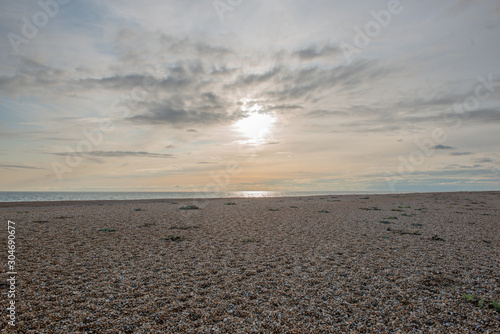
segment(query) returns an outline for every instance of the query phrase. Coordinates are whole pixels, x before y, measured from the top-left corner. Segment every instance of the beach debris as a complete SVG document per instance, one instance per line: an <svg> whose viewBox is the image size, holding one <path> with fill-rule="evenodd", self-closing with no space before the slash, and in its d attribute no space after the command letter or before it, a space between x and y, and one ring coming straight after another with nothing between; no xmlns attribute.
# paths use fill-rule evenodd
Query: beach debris
<svg viewBox="0 0 500 334"><path fill-rule="evenodd" d="M388 226L387 230L395 233L399 233L401 235L415 235L417 236L422 234L418 231L414 231L412 232L399 229L392 229L389 227Z"/></svg>
<svg viewBox="0 0 500 334"><path fill-rule="evenodd" d="M279 211L279 209L275 209L269 208L268 211Z"/></svg>
<svg viewBox="0 0 500 334"><path fill-rule="evenodd" d="M193 229L197 229L201 227L197 226L188 226L185 225L181 226L173 226L169 228L171 229L184 230Z"/></svg>
<svg viewBox="0 0 500 334"><path fill-rule="evenodd" d="M139 228L147 228L152 226L156 226L156 223L144 223L144 224L139 226Z"/></svg>
<svg viewBox="0 0 500 334"><path fill-rule="evenodd" d="M226 202L225 205L236 205L236 203L232 202Z"/></svg>
<svg viewBox="0 0 500 334"><path fill-rule="evenodd" d="M329 211L327 210L322 210L318 212L325 213L329 213Z"/></svg>
<svg viewBox="0 0 500 334"><path fill-rule="evenodd" d="M244 238L243 237L242 242L247 243L251 243L255 242L255 240L251 238Z"/></svg>
<svg viewBox="0 0 500 334"><path fill-rule="evenodd" d="M180 207L180 210L195 210L199 209L199 207L195 205L187 205L189 206L184 206Z"/></svg>
<svg viewBox="0 0 500 334"><path fill-rule="evenodd" d="M116 230L117 229L109 228L102 228L98 231L107 232L115 232Z"/></svg>
<svg viewBox="0 0 500 334"><path fill-rule="evenodd" d="M370 208L359 208L360 210L371 211L380 211L381 209L377 207L372 207Z"/></svg>
<svg viewBox="0 0 500 334"><path fill-rule="evenodd" d="M494 300L488 300L484 298L479 298L477 297L473 294L463 294L462 299L479 307L483 307L485 306L489 308L493 309L498 312L500 312L500 303Z"/></svg>
<svg viewBox="0 0 500 334"><path fill-rule="evenodd" d="M437 235L433 235L435 236L432 236L431 240L438 241L445 241L445 240Z"/></svg>
<svg viewBox="0 0 500 334"><path fill-rule="evenodd" d="M180 235L169 235L165 237L164 240L169 241L171 241L175 242L184 240L184 237Z"/></svg>

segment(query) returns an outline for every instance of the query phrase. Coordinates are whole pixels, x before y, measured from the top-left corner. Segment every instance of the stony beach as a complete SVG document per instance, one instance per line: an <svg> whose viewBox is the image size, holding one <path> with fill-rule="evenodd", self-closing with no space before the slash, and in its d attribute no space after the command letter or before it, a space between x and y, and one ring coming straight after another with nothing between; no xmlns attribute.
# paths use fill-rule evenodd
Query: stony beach
<svg viewBox="0 0 500 334"><path fill-rule="evenodd" d="M75 202L0 203L0 215L2 219L1 245L4 249L1 289L4 312L1 321L1 332L36 333L491 333L500 333L500 309L494 307L500 303L500 191L446 193L324 196L318 197L208 199ZM16 327L7 324L7 220L16 222ZM194 205L199 209L185 210Z"/></svg>

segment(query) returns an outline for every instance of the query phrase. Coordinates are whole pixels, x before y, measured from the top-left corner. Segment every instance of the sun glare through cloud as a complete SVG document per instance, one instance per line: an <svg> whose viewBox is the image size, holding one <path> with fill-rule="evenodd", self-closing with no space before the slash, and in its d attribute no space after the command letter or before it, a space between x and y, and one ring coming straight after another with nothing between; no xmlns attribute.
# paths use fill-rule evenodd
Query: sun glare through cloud
<svg viewBox="0 0 500 334"><path fill-rule="evenodd" d="M246 138L246 143L255 144L260 144L266 141L271 132L272 127L276 120L274 116L267 114L265 114L254 111L249 113L247 117L240 120L235 123L234 126L238 132Z"/></svg>
<svg viewBox="0 0 500 334"><path fill-rule="evenodd" d="M246 117L234 123L233 127L245 139L239 143L258 145L267 141L272 133L272 128L277 119L271 114L262 113L263 106L259 104L252 104L252 101L244 98L242 110L248 115Z"/></svg>

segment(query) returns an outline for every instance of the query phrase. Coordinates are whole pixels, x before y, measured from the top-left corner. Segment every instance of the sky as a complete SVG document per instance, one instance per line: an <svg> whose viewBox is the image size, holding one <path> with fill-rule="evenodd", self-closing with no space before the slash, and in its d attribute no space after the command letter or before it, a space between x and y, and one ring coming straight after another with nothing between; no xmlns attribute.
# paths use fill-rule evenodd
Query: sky
<svg viewBox="0 0 500 334"><path fill-rule="evenodd" d="M122 1L86 0L0 1L0 191L382 191L443 191L500 190L500 1L496 0L400 0L307 0L176 0Z"/></svg>

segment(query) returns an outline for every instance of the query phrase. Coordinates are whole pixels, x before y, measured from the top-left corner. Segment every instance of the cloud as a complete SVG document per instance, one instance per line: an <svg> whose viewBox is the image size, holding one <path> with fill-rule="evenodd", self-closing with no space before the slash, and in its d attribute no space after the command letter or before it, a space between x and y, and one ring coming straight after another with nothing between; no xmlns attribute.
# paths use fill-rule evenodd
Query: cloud
<svg viewBox="0 0 500 334"><path fill-rule="evenodd" d="M500 109L482 109L472 112L466 117L468 115L463 115L465 121L466 120L471 120L483 123L492 123L500 122Z"/></svg>
<svg viewBox="0 0 500 334"><path fill-rule="evenodd" d="M296 51L292 54L303 60L309 60L321 57L331 57L339 55L341 53L341 49L337 46L325 44L321 46L312 46L302 49Z"/></svg>
<svg viewBox="0 0 500 334"><path fill-rule="evenodd" d="M339 111L335 110L336 111L324 110L314 110L312 111L307 113L307 116L312 117L320 117L339 116L346 116L350 114L348 113L343 111Z"/></svg>
<svg viewBox="0 0 500 334"><path fill-rule="evenodd" d="M263 73L258 73L244 74L240 75L236 82L229 85L231 86L243 87L247 86L256 85L269 81L275 77L282 72L282 68L277 66L277 67L272 68Z"/></svg>
<svg viewBox="0 0 500 334"><path fill-rule="evenodd" d="M141 87L145 81L150 79L152 76L148 76L139 74L131 74L127 75L117 75L109 77L97 78L90 78L82 79L78 80L77 85L83 88L97 88L102 89L125 90L130 90L136 87ZM163 80L161 83L166 84Z"/></svg>
<svg viewBox="0 0 500 334"><path fill-rule="evenodd" d="M233 53L233 51L228 48L220 46L213 46L203 42L200 42L195 45L196 49L200 55L207 55L222 56Z"/></svg>
<svg viewBox="0 0 500 334"><path fill-rule="evenodd" d="M451 155L454 156L459 156L470 155L473 153L469 152L451 152Z"/></svg>
<svg viewBox="0 0 500 334"><path fill-rule="evenodd" d="M451 150L455 149L454 147L450 146L443 145L439 144L440 145L436 145L432 147L433 149L440 150Z"/></svg>
<svg viewBox="0 0 500 334"><path fill-rule="evenodd" d="M239 114L230 114L229 111L217 102L213 102L213 98L205 96L208 103L190 101L190 109L185 102L179 96L177 100L169 100L159 103L153 102L145 104L147 110L142 114L130 117L129 120L135 123L158 124L168 124L180 126L189 125L206 125L220 123L226 123L238 119Z"/></svg>
<svg viewBox="0 0 500 334"><path fill-rule="evenodd" d="M54 155L64 156L73 155L91 156L96 157L137 157L160 158L171 158L175 157L171 154L167 154L153 153L142 151L90 151L92 152L74 153L63 153L65 152L51 153Z"/></svg>
<svg viewBox="0 0 500 334"><path fill-rule="evenodd" d="M265 94L280 101L287 100L304 99L313 101L315 100L307 95L316 95L324 93L325 91L332 92L338 89L348 92L352 89L357 88L374 83L380 79L400 70L392 65L383 65L382 62L374 60L364 60L358 59L349 64L337 65L332 68L327 68L317 65L310 67L291 68L279 70L285 74L279 78L281 80L273 82L274 89L269 89ZM269 75L265 79L276 79L276 72L273 76ZM235 85L240 84L236 81Z"/></svg>
<svg viewBox="0 0 500 334"><path fill-rule="evenodd" d="M44 168L30 166L22 165L14 165L4 164L0 164L0 168L11 169L24 169L39 170L43 170Z"/></svg>
<svg viewBox="0 0 500 334"><path fill-rule="evenodd" d="M292 109L304 109L302 106L298 105L291 105L283 104L281 105L275 105L269 106L268 105L267 110L275 110Z"/></svg>
<svg viewBox="0 0 500 334"><path fill-rule="evenodd" d="M486 157L484 158L480 158L474 159L474 162L479 163L487 163L492 162L494 161L490 158Z"/></svg>

